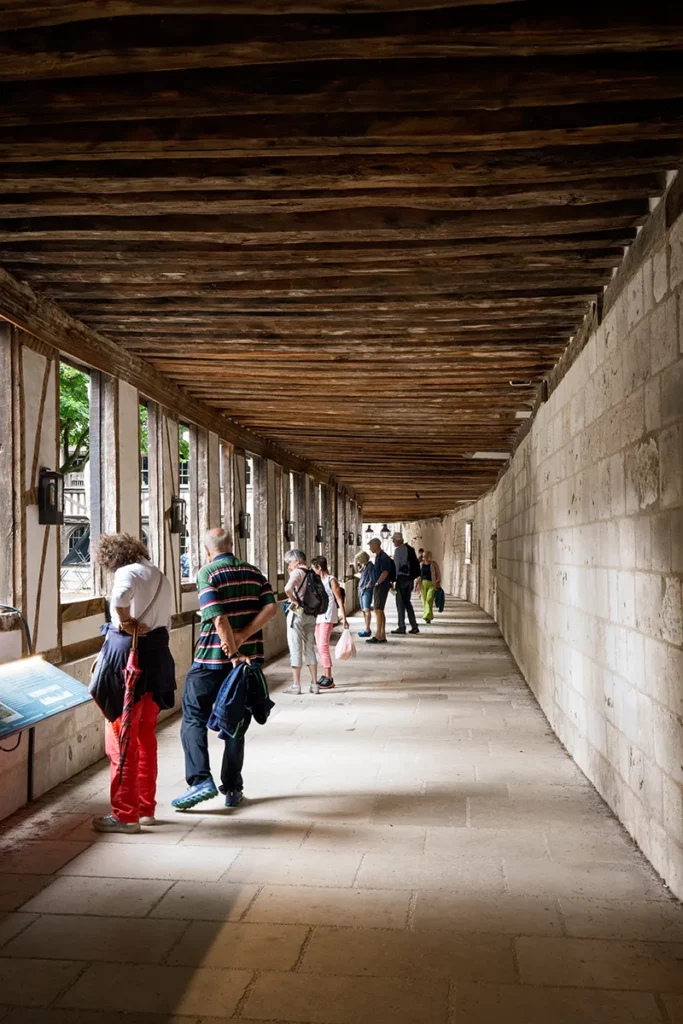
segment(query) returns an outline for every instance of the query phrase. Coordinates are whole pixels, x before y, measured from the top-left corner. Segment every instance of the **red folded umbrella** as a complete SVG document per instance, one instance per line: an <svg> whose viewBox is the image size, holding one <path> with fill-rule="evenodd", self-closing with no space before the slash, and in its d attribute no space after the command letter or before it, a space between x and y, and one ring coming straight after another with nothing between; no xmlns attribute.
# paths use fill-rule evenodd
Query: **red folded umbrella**
<svg viewBox="0 0 683 1024"><path fill-rule="evenodd" d="M135 690L137 682L141 675L142 671L139 665L137 648L138 634L136 626L133 633L131 648L123 674L124 684L124 700L118 735L119 749L119 785L122 784L125 762L130 739L130 734L134 704Z"/></svg>

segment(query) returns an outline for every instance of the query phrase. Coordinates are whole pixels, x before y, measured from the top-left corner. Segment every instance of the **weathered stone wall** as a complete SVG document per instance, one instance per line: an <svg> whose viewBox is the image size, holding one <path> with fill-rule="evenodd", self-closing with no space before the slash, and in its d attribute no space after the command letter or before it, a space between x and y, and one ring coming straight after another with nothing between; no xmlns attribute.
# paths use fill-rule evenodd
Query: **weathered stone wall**
<svg viewBox="0 0 683 1024"><path fill-rule="evenodd" d="M540 410L496 489L480 501L444 519L443 526L445 580L454 594L475 600L478 578L482 605L496 616L508 645L558 736L674 891L683 897L683 306L683 217L659 241L628 281L570 369ZM473 520L473 554L479 565L464 566L464 523ZM497 608L491 578L494 531L497 535Z"/></svg>

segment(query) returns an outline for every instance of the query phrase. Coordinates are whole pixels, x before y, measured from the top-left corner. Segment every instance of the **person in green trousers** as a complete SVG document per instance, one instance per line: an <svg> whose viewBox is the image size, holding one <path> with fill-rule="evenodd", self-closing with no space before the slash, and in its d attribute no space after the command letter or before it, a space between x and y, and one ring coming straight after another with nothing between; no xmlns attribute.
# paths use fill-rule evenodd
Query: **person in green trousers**
<svg viewBox="0 0 683 1024"><path fill-rule="evenodd" d="M425 623L430 623L433 618L433 608L435 592L441 585L441 575L439 567L432 557L431 551L426 551L421 566L421 576L416 582L416 589L420 594L423 605L423 615Z"/></svg>

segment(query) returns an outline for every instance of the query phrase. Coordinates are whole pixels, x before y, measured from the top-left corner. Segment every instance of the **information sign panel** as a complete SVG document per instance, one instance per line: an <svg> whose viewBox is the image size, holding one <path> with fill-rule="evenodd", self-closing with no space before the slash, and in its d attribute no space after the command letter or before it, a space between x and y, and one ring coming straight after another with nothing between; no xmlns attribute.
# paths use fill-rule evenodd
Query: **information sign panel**
<svg viewBox="0 0 683 1024"><path fill-rule="evenodd" d="M0 665L0 739L4 738L65 710L85 703L91 700L87 687L55 666L38 657L31 657Z"/></svg>

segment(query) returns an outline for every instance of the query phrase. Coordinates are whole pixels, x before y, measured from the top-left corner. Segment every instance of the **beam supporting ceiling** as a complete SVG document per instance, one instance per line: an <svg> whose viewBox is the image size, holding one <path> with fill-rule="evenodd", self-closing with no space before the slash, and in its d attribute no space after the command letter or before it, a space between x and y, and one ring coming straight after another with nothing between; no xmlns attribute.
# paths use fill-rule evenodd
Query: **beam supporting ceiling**
<svg viewBox="0 0 683 1024"><path fill-rule="evenodd" d="M596 305L683 157L683 7L665 0L644 12L642 2L626 0L615 10L542 0L192 0L5 0L0 13L0 215L0 312L84 361L132 379L152 398L197 410L229 441L345 483L363 502L368 519L426 517L477 497L495 482L500 463L475 452L512 452L520 423L589 310Z"/></svg>

